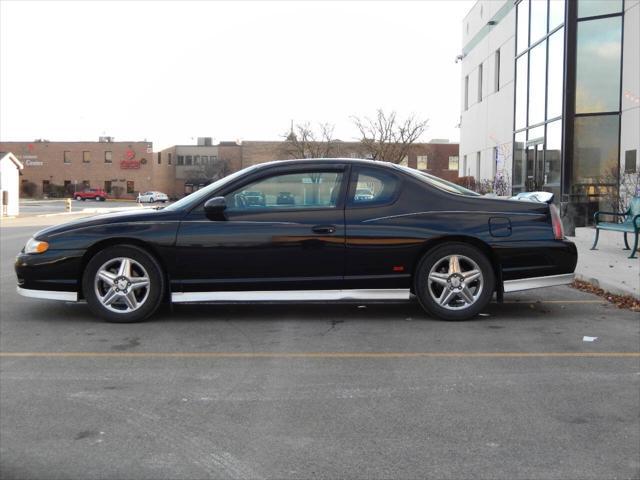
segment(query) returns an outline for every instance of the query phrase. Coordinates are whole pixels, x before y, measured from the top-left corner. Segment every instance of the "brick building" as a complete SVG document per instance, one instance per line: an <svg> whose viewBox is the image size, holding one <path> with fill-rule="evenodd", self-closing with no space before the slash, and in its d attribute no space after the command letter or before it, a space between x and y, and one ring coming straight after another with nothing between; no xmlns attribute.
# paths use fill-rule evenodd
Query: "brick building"
<svg viewBox="0 0 640 480"><path fill-rule="evenodd" d="M284 141L224 141L214 145L209 137L199 138L196 145L175 145L154 153L152 143L144 141L116 142L110 137L101 137L98 142L53 142L41 140L30 142L0 142L0 151L12 151L24 166L21 178L24 195L39 195L63 196L88 187L105 189L112 198L135 198L139 192L150 190L163 191L171 197L181 197L207 184L212 180L255 164L291 158L295 155ZM442 140L432 140L431 142L414 144L402 164L425 171L449 180L455 180L458 175L458 144ZM367 158L360 143L336 141L330 149L329 158Z"/></svg>
<svg viewBox="0 0 640 480"><path fill-rule="evenodd" d="M154 155L152 143L145 141L113 141L113 137L102 137L96 142L64 142L40 140L29 142L0 142L0 151L12 151L25 167L22 171L21 182L24 194L29 184L33 195L62 195L86 188L104 188L112 197L135 198L138 192L154 189L168 189L173 174L166 164L158 161Z"/></svg>
<svg viewBox="0 0 640 480"><path fill-rule="evenodd" d="M198 145L176 145L158 152L158 160L170 162L174 180L172 187L166 190L170 196L181 196L196 190L207 183L213 178L217 178L249 166L275 160L293 158L294 154L284 141L224 141L213 146L209 137L198 139ZM415 143L402 164L414 168L424 171L449 180L458 179L458 143L450 143L446 140L433 140L427 143ZM351 142L335 141L328 156L334 158L367 158L360 142Z"/></svg>
<svg viewBox="0 0 640 480"><path fill-rule="evenodd" d="M459 148L459 143L451 143L447 140L435 139L427 143L418 143L413 145L406 161L401 163L407 166L426 172L450 181L454 181L458 179Z"/></svg>

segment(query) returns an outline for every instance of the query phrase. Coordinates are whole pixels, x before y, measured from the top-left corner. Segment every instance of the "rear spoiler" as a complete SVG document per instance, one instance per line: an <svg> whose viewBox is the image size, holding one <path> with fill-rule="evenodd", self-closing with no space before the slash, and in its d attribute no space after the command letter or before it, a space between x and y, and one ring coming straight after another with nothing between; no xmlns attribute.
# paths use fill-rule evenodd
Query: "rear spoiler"
<svg viewBox="0 0 640 480"><path fill-rule="evenodd" d="M554 199L554 194L550 192L542 191L538 191L534 192L523 192L516 195L510 198L510 199L551 204Z"/></svg>

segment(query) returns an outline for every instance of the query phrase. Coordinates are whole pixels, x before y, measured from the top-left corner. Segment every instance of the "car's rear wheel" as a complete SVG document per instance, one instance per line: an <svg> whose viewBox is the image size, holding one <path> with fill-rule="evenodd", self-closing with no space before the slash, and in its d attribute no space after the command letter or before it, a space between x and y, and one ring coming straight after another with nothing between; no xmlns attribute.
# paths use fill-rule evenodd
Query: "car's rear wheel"
<svg viewBox="0 0 640 480"><path fill-rule="evenodd" d="M97 196L96 199L96 201L104 201L104 198L100 196Z"/></svg>
<svg viewBox="0 0 640 480"><path fill-rule="evenodd" d="M75 196L75 200L78 201L82 200L82 197L80 196Z"/></svg>
<svg viewBox="0 0 640 480"><path fill-rule="evenodd" d="M491 299L495 286L495 277L492 265L484 253L469 244L456 242L442 245L428 252L422 259L418 266L414 280L415 292L421 305L429 314L444 320L465 320L473 317L486 307Z"/></svg>
<svg viewBox="0 0 640 480"><path fill-rule="evenodd" d="M93 313L110 322L125 323L141 321L153 314L160 304L163 297L165 283L161 268L154 258L138 247L129 245L123 245L110 247L97 253L88 263L83 279L83 291L89 307Z"/></svg>

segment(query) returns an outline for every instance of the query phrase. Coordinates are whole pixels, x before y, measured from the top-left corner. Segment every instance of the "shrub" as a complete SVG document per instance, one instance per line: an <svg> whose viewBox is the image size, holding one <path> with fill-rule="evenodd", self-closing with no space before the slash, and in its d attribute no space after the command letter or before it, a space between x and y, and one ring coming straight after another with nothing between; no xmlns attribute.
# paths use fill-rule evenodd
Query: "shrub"
<svg viewBox="0 0 640 480"><path fill-rule="evenodd" d="M49 192L46 194L51 198L62 198L66 196L66 189L63 185L51 184L49 186Z"/></svg>
<svg viewBox="0 0 640 480"><path fill-rule="evenodd" d="M37 189L37 185L33 182L27 181L28 182L23 182L21 185L21 195L27 197L33 197L35 194Z"/></svg>
<svg viewBox="0 0 640 480"><path fill-rule="evenodd" d="M115 198L117 199L121 198L122 195L124 191L124 187L120 186L112 186L111 191L111 195Z"/></svg>

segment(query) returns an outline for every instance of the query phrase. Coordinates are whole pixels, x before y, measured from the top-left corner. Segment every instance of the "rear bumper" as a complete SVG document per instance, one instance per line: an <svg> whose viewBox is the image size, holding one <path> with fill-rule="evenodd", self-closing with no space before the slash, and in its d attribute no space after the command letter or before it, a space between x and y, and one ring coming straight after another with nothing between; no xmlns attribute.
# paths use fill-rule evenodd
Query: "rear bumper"
<svg viewBox="0 0 640 480"><path fill-rule="evenodd" d="M562 274L546 276L526 278L513 280L508 280L503 282L503 288L505 293L540 288L563 285L569 284L573 282L575 275L574 273L569 273L567 274Z"/></svg>
<svg viewBox="0 0 640 480"><path fill-rule="evenodd" d="M578 256L575 244L567 240L548 240L540 241L503 242L492 245L493 249L502 268L502 276L505 286L508 281L517 280L530 280L541 277L554 277L574 273Z"/></svg>

